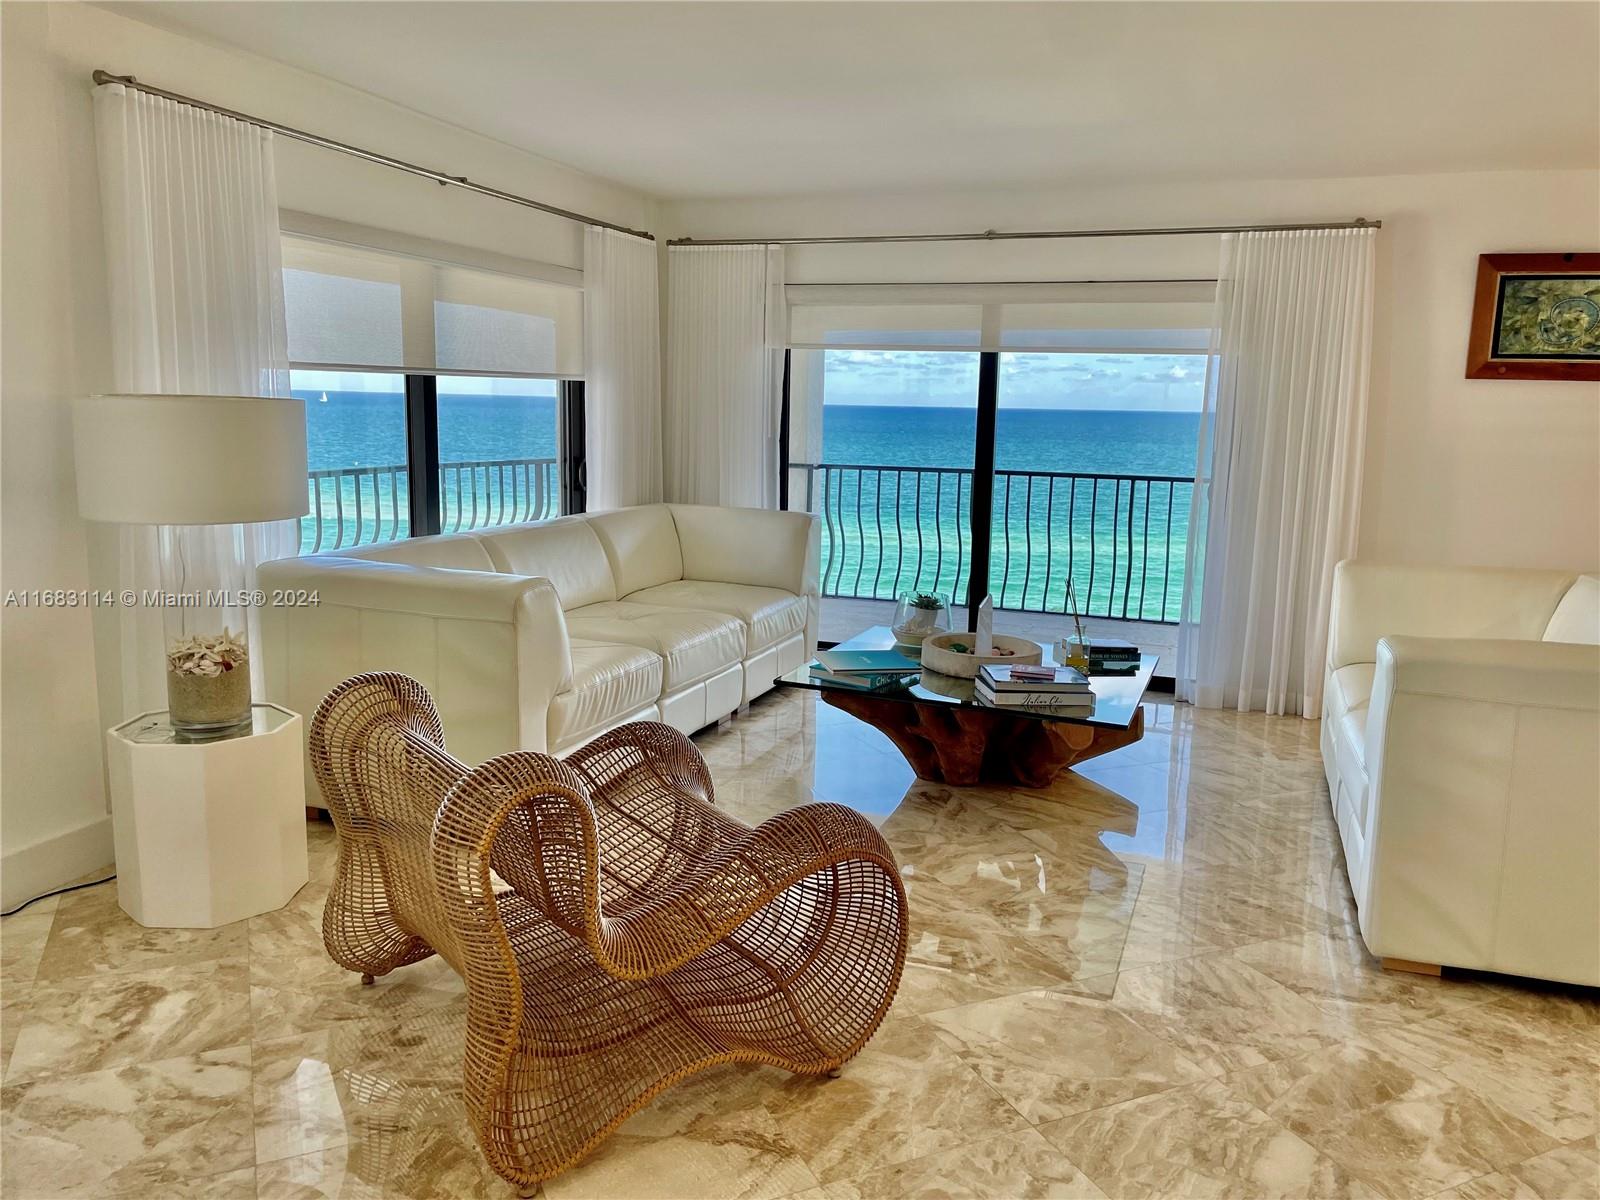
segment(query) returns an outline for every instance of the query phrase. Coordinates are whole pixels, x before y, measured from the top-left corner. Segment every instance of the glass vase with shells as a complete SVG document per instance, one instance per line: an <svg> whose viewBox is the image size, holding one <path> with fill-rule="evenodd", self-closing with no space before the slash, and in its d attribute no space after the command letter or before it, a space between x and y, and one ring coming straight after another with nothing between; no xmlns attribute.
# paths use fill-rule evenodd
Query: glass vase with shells
<svg viewBox="0 0 1600 1200"><path fill-rule="evenodd" d="M218 633L192 633L169 643L166 660L168 704L172 726L189 732L208 732L226 730L251 718L250 666L248 648L242 630L236 633L226 625Z"/></svg>
<svg viewBox="0 0 1600 1200"><path fill-rule="evenodd" d="M251 719L251 666L244 608L236 602L246 594L241 545L231 560L194 563L194 559L205 556L202 543L183 527L163 527L160 531L163 588L162 597L167 701L170 720L174 730L201 738L231 729ZM197 588L196 576L204 579L208 587ZM236 527L238 538L242 539L242 528Z"/></svg>

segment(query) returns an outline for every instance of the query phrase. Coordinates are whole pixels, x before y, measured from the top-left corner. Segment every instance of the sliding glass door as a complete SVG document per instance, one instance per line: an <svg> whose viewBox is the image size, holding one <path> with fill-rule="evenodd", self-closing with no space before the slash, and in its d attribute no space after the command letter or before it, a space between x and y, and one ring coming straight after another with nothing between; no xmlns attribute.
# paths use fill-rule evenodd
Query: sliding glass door
<svg viewBox="0 0 1600 1200"><path fill-rule="evenodd" d="M996 625L1024 634L1041 626L1037 616L1072 613L1100 619L1166 623L1178 620L1205 364L1205 355L1123 353L1095 354L1003 353L999 355L990 589L1001 614Z"/></svg>
<svg viewBox="0 0 1600 1200"><path fill-rule="evenodd" d="M968 600L991 596L999 629L1044 638L1058 634L1069 611L1104 620L1171 623L1178 617L1210 320L1211 284L791 287L787 503L817 513L822 521L824 638L842 637L885 618L887 602L908 590L943 591L955 602L955 623L966 623Z"/></svg>
<svg viewBox="0 0 1600 1200"><path fill-rule="evenodd" d="M893 601L905 593L933 593L964 606L972 562L972 467L976 438L977 354L941 351L831 350L798 352L791 357L791 405L796 381L810 392L806 415L817 427L808 440L818 454L790 467L790 495L823 519L822 580L832 620L872 624L880 602Z"/></svg>

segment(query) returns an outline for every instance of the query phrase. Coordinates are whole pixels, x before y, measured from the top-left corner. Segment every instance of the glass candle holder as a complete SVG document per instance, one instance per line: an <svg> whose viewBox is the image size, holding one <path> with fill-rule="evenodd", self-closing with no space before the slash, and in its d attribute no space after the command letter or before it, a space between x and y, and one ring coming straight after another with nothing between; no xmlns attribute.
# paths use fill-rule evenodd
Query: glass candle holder
<svg viewBox="0 0 1600 1200"><path fill-rule="evenodd" d="M1087 636L1074 632L1062 638L1060 644L1064 664L1077 669L1087 675L1089 671L1090 654Z"/></svg>

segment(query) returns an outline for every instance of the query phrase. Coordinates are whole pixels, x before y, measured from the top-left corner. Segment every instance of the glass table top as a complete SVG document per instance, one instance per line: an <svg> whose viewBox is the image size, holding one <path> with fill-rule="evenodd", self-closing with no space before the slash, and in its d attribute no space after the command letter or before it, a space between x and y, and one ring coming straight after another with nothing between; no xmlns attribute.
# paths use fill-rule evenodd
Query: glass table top
<svg viewBox="0 0 1600 1200"><path fill-rule="evenodd" d="M172 725L168 711L147 712L116 727L111 732L128 742L140 745L180 745L209 744L274 732L295 718L295 714L271 704L257 703L252 705L251 720L226 729L204 732L179 730Z"/></svg>
<svg viewBox="0 0 1600 1200"><path fill-rule="evenodd" d="M940 703L982 708L1030 719L1067 722L1126 729L1132 722L1155 669L1158 655L1142 653L1138 672L1126 675L1091 675L1090 685L1094 698L1093 707L995 706L976 697L974 681L923 670L912 685L865 690L811 677L809 663L775 678L776 686L861 696L892 703ZM835 646L841 650L876 650L895 649L915 660L918 650L896 644L892 631L886 626L875 626ZM1041 643L1045 665L1058 665L1051 645Z"/></svg>

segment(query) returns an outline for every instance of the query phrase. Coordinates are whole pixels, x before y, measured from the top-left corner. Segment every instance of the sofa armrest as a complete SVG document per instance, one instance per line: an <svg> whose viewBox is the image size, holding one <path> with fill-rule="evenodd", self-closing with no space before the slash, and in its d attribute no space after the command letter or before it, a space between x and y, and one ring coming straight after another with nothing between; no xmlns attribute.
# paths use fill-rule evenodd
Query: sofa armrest
<svg viewBox="0 0 1600 1200"><path fill-rule="evenodd" d="M1577 576L1575 572L1527 569L1403 565L1347 560L1336 565L1333 581L1328 648L1329 671L1354 663L1374 662L1378 638L1393 635L1452 638L1540 639L1554 609Z"/></svg>
<svg viewBox="0 0 1600 1200"><path fill-rule="evenodd" d="M293 708L310 711L327 691L350 675L373 670L399 671L416 677L433 691L451 731L452 750L471 763L514 745L540 751L546 746L548 703L572 683L571 649L558 596L548 580L517 575L436 568L321 556L270 561L259 568L258 583L270 600L280 592L284 601L262 610L262 659L268 696Z"/></svg>
<svg viewBox="0 0 1600 1200"><path fill-rule="evenodd" d="M1361 837L1370 857L1360 916L1367 945L1377 955L1592 984L1600 981L1600 751L1595 735L1600 698L1600 646L1526 641L1394 636L1380 640L1367 724L1365 762L1370 790Z"/></svg>
<svg viewBox="0 0 1600 1200"><path fill-rule="evenodd" d="M807 596L817 594L819 523L814 514L775 510L670 504L680 543L685 578L772 587Z"/></svg>
<svg viewBox="0 0 1600 1200"><path fill-rule="evenodd" d="M1378 640L1374 692L1404 693L1523 706L1600 711L1600 646L1510 639L1448 638L1389 636Z"/></svg>

